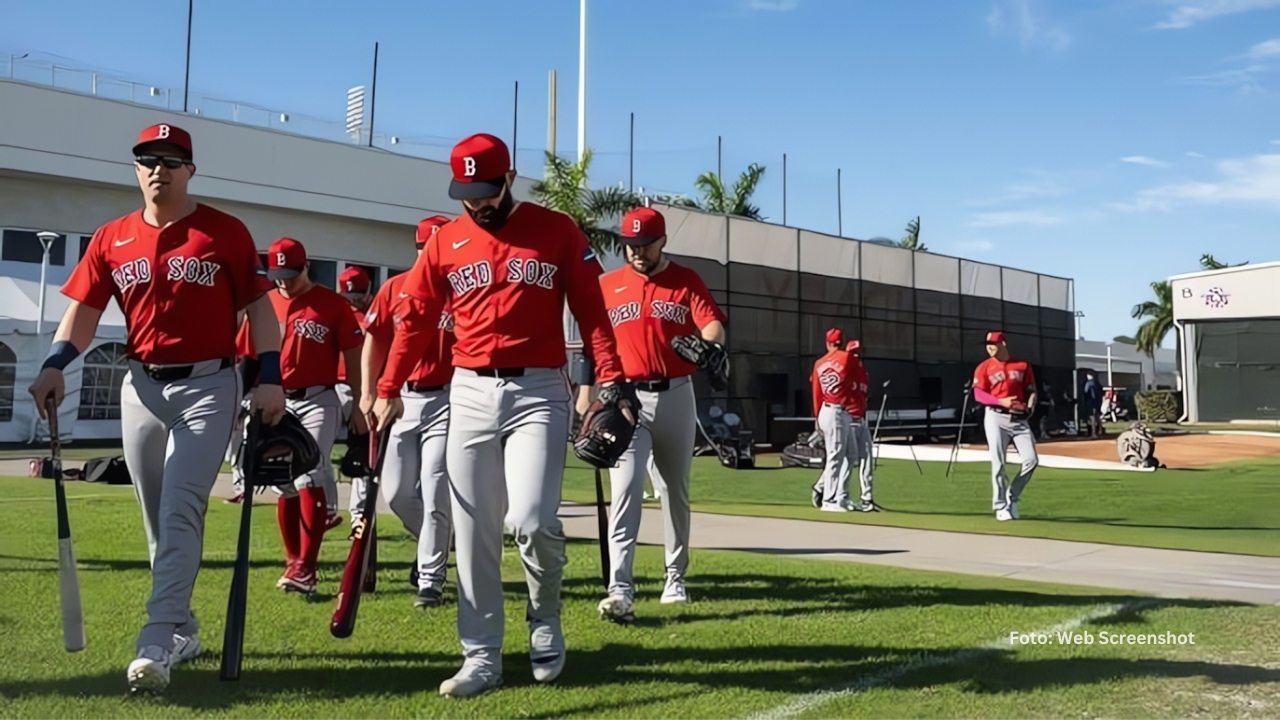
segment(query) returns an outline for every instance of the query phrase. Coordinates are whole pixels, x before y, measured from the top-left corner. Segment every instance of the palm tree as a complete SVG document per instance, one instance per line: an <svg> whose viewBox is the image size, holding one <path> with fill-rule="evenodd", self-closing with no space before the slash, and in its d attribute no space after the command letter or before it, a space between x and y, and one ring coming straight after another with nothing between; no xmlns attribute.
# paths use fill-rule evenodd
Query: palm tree
<svg viewBox="0 0 1280 720"><path fill-rule="evenodd" d="M1156 299L1142 302L1132 307L1131 316L1135 319L1147 318L1139 327L1136 338L1137 349L1153 357L1155 352L1173 327L1173 308L1171 284L1167 281L1157 281L1150 284Z"/></svg>
<svg viewBox="0 0 1280 720"><path fill-rule="evenodd" d="M1212 254L1206 253L1200 257L1200 265L1203 270L1215 270L1242 265L1247 265L1248 261L1233 266L1219 261Z"/></svg>
<svg viewBox="0 0 1280 720"><path fill-rule="evenodd" d="M920 234L920 217L918 216L914 219L909 221L905 229L906 235L898 242L898 246L902 248L924 252L928 251L927 246L921 243L919 238Z"/></svg>
<svg viewBox="0 0 1280 720"><path fill-rule="evenodd" d="M592 159L592 153L588 148L580 161L574 162L546 152L544 178L533 185L530 193L544 206L569 215L586 235L593 249L598 252L615 251L620 243L615 219L641 204L639 197L630 191L617 187L591 189L587 187L589 166Z"/></svg>
<svg viewBox="0 0 1280 720"><path fill-rule="evenodd" d="M702 194L701 200L684 199L681 204L688 207L695 207L710 212L744 217L756 220L763 219L760 208L749 201L765 172L765 167L753 162L739 177L732 187L726 187L718 174L711 172L702 173L695 181L695 185Z"/></svg>

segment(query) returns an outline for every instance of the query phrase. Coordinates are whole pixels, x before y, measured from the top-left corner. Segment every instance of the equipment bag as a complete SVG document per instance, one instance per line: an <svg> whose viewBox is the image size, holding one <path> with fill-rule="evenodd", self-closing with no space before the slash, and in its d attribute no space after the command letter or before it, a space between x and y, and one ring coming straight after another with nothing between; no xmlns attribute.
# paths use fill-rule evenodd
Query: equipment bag
<svg viewBox="0 0 1280 720"><path fill-rule="evenodd" d="M132 483L131 477L127 469L123 456L95 458L87 461L84 467L84 481L89 482L102 482L112 485L127 485Z"/></svg>

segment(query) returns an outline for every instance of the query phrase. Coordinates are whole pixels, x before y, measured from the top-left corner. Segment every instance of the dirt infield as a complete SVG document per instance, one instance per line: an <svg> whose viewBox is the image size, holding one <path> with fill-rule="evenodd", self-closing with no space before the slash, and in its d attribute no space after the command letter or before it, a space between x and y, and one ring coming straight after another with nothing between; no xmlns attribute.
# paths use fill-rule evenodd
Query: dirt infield
<svg viewBox="0 0 1280 720"><path fill-rule="evenodd" d="M1280 456L1280 435L1272 437L1194 434L1180 435L1156 436L1156 457L1169 468L1191 468L1208 466L1232 461L1267 456ZM1098 460L1118 460L1115 434L1103 440L1055 441L1039 443L1039 453Z"/></svg>

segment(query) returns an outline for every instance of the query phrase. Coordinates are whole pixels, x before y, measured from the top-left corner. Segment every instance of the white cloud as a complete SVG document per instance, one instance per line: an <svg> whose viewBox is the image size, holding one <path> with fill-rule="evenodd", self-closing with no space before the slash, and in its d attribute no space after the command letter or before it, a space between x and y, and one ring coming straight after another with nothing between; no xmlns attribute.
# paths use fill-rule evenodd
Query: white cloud
<svg viewBox="0 0 1280 720"><path fill-rule="evenodd" d="M1048 18L1041 10L1036 0L996 0L987 17L987 24L992 34L1002 34L1008 31L1016 34L1023 48L1042 46L1057 51L1065 50L1071 43L1071 36L1062 25Z"/></svg>
<svg viewBox="0 0 1280 720"><path fill-rule="evenodd" d="M1018 226L1046 227L1062 223L1062 218L1051 213L1041 210L1007 210L975 213L967 223L970 228L992 228Z"/></svg>
<svg viewBox="0 0 1280 720"><path fill-rule="evenodd" d="M799 0L746 0L745 6L748 10L766 12L788 12L794 10L798 7Z"/></svg>
<svg viewBox="0 0 1280 720"><path fill-rule="evenodd" d="M1113 209L1135 212L1150 211L1166 211L1182 206L1194 204L1204 205L1257 204L1280 208L1280 154L1264 154L1242 159L1225 160L1215 164L1219 176L1213 181L1190 181L1158 186L1142 190L1133 201L1111 204Z"/></svg>
<svg viewBox="0 0 1280 720"><path fill-rule="evenodd" d="M1032 178L1015 182L1005 186L996 194L986 198L970 201L968 205L978 207L984 207L1019 203L1031 200L1064 196L1071 192L1070 188L1052 174L1043 172L1032 173Z"/></svg>
<svg viewBox="0 0 1280 720"><path fill-rule="evenodd" d="M1250 59L1257 60L1275 56L1280 56L1280 38L1275 38L1256 44L1249 49L1248 56Z"/></svg>
<svg viewBox="0 0 1280 720"><path fill-rule="evenodd" d="M1159 168L1167 167L1168 163L1147 156L1137 155L1121 157L1120 161L1124 163L1140 165L1148 167Z"/></svg>
<svg viewBox="0 0 1280 720"><path fill-rule="evenodd" d="M1185 154L1186 157L1200 159L1204 159L1205 157L1204 155L1198 152L1192 151L1187 151Z"/></svg>
<svg viewBox="0 0 1280 720"><path fill-rule="evenodd" d="M955 243L955 251L969 255L990 253L997 247L993 241L985 239L972 239L970 240L962 240Z"/></svg>
<svg viewBox="0 0 1280 720"><path fill-rule="evenodd" d="M1265 92L1257 77L1267 71L1267 66L1255 63L1244 67L1206 74L1180 78L1178 82L1184 84L1217 87L1236 87L1240 93L1245 95Z"/></svg>
<svg viewBox="0 0 1280 720"><path fill-rule="evenodd" d="M1212 18L1280 6L1280 0L1182 0L1165 18L1154 26L1157 29L1184 29Z"/></svg>

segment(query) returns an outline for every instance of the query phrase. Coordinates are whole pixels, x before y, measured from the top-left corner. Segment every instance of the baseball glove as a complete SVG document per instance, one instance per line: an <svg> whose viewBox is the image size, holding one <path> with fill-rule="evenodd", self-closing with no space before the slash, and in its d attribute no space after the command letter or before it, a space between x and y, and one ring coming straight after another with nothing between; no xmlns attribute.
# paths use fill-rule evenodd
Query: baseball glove
<svg viewBox="0 0 1280 720"><path fill-rule="evenodd" d="M358 434L350 433L346 442L348 448L340 461L340 473L349 478L367 478L371 476L372 472L369 466L369 447L368 434Z"/></svg>
<svg viewBox="0 0 1280 720"><path fill-rule="evenodd" d="M639 403L636 396L634 386L628 383L619 383L601 389L596 400L587 409L573 443L575 456L597 468L614 468L624 451L630 446L638 419Z"/></svg>
<svg viewBox="0 0 1280 720"><path fill-rule="evenodd" d="M727 389L730 370L727 353L721 344L705 340L695 334L673 337L671 343L672 348L680 357L694 365L707 374L712 388L718 392Z"/></svg>

